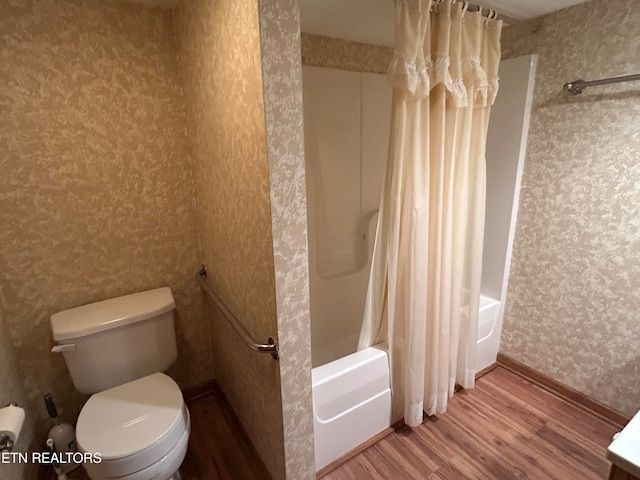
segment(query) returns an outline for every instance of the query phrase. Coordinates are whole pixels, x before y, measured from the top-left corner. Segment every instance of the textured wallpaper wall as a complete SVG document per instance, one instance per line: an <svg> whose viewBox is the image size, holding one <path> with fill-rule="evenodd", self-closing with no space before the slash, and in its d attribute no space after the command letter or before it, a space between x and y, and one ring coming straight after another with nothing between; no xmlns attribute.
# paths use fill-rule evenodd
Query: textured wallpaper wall
<svg viewBox="0 0 640 480"><path fill-rule="evenodd" d="M257 0L184 0L175 16L180 48L180 60L184 81L188 128L194 162L199 224L203 258L209 268L209 283L258 341L266 341L269 336L276 337L277 328L270 196L262 80ZM268 355L259 354L247 348L218 312L211 308L215 327L213 347L217 379L272 476L277 479L285 478L279 364Z"/></svg>
<svg viewBox="0 0 640 480"><path fill-rule="evenodd" d="M197 384L213 377L209 327L202 315L202 297L192 277L199 261L192 173L171 13L120 2L88 0L1 1L0 5L0 112L0 258L4 267L0 273L0 300L15 348L25 390L39 415L45 416L41 395L51 390L68 420L74 420L83 399L74 389L61 356L51 354L50 315L57 311L103 299L167 285L171 287L176 298L179 359L170 372L182 387Z"/></svg>
<svg viewBox="0 0 640 480"><path fill-rule="evenodd" d="M394 50L389 47L373 45L313 34L303 33L301 35L302 62L304 65L372 73L386 73L390 61Z"/></svg>
<svg viewBox="0 0 640 480"><path fill-rule="evenodd" d="M629 415L634 414L640 406L640 133L640 84L632 83L589 89L579 97L568 97L562 90L563 84L577 78L594 79L640 72L640 11L637 0L596 0L543 17L540 24L505 29L502 42L505 58L536 52L539 56L527 155L523 176L517 225L501 345L502 352Z"/></svg>
<svg viewBox="0 0 640 480"><path fill-rule="evenodd" d="M13 452L25 452L32 451L37 445L34 433L35 414L28 402L23 387L23 383L18 371L15 353L1 310L0 311L0 378L2 382L0 392L0 408L10 403L15 403L25 409L26 415L22 431L17 443L14 447ZM38 468L36 464L12 463L0 462L0 478L13 480L28 479L36 478Z"/></svg>
<svg viewBox="0 0 640 480"><path fill-rule="evenodd" d="M312 402L311 397L311 368L309 270L307 239L306 193L300 52L299 17L297 0L260 0L259 5L259 17L269 172L278 333L281 356L280 362L286 479L296 480L315 479L315 469Z"/></svg>

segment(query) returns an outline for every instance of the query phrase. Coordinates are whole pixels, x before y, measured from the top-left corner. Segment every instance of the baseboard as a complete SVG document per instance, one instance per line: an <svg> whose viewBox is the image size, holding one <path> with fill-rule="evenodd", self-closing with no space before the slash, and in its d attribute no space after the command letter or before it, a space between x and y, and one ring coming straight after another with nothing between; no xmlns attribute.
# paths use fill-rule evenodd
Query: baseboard
<svg viewBox="0 0 640 480"><path fill-rule="evenodd" d="M370 447L395 431L405 425L403 420L402 420L387 428L354 449L348 452L321 469L316 474L316 478L319 479L327 475Z"/></svg>
<svg viewBox="0 0 640 480"><path fill-rule="evenodd" d="M215 393L216 383L214 379L207 381L200 384L182 389L183 398L187 404L209 395Z"/></svg>
<svg viewBox="0 0 640 480"><path fill-rule="evenodd" d="M559 396L577 406L618 427L623 427L630 421L630 417L592 398L585 394L565 385L558 381L502 353L498 353L497 363L504 368Z"/></svg>

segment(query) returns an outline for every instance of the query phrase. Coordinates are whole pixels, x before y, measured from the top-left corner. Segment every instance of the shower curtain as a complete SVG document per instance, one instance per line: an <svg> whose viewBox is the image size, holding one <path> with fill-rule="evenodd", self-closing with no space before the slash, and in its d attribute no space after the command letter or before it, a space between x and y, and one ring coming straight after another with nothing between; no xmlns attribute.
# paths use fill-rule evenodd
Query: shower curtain
<svg viewBox="0 0 640 480"><path fill-rule="evenodd" d="M430 415L444 412L457 383L466 389L474 386L477 331L485 211L485 146L490 108L497 94L502 21L494 19L496 13L468 12L466 2L418 0L395 0L395 49L388 76L394 87L389 153L359 348L387 342L390 361L394 420L403 417L406 425L417 426L423 421L423 411Z"/></svg>

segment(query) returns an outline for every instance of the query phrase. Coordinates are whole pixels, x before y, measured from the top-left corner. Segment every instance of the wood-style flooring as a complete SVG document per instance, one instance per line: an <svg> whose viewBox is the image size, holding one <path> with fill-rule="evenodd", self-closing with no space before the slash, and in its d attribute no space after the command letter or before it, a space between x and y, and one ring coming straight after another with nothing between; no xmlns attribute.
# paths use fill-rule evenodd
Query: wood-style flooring
<svg viewBox="0 0 640 480"><path fill-rule="evenodd" d="M322 480L371 479L383 480L504 479L576 480L607 479L610 467L604 453L613 434L620 429L499 366L478 380L475 389L458 392L449 403L447 414L428 418L423 425L416 429L400 428L325 476ZM245 437L240 433L237 422L226 401L218 391L189 403L192 425L189 449L182 467L183 480L262 480L270 478ZM79 473L74 472L72 480L87 479Z"/></svg>
<svg viewBox="0 0 640 480"><path fill-rule="evenodd" d="M576 480L607 479L611 465L604 456L613 434L621 429L575 406L499 366L480 378L473 390L459 392L450 400L446 414L430 417L418 428L402 427L325 476L322 480L371 479L387 480L392 479L481 479L494 480L505 479Z"/></svg>
<svg viewBox="0 0 640 480"><path fill-rule="evenodd" d="M263 480L271 478L254 449L227 401L220 390L214 390L213 394L205 396L188 404L192 426L187 454L181 468L182 480Z"/></svg>

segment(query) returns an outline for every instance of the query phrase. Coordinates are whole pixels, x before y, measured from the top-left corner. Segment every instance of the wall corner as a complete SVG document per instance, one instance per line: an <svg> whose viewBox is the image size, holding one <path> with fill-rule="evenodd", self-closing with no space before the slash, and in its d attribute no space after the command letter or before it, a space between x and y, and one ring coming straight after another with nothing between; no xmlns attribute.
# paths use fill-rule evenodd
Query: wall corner
<svg viewBox="0 0 640 480"><path fill-rule="evenodd" d="M296 0L260 0L259 5L259 16L262 57L263 87L269 170L278 331L278 338L281 356L280 363L286 478L299 480L315 478L315 471L311 391L311 364L306 195L304 156L299 12Z"/></svg>

